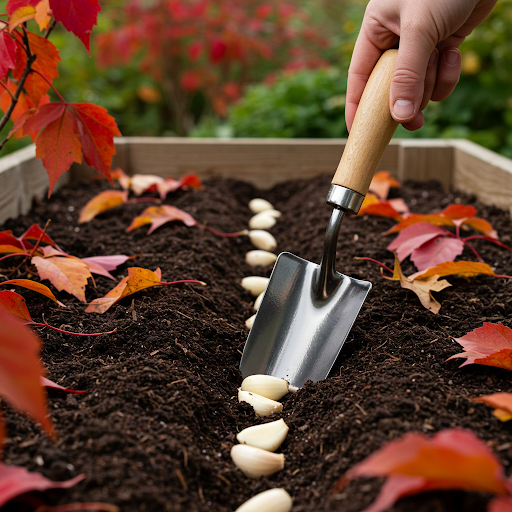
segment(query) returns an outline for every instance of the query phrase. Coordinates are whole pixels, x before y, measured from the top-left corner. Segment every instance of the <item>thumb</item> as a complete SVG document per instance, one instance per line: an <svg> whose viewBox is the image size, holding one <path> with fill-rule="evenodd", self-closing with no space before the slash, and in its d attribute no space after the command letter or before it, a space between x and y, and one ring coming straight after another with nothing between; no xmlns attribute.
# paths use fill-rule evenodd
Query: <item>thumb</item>
<svg viewBox="0 0 512 512"><path fill-rule="evenodd" d="M411 121L418 115L424 92L426 71L429 59L434 47L429 44L419 33L403 33L400 39L399 49L392 80L390 94L390 108L393 118L400 123L406 123Z"/></svg>

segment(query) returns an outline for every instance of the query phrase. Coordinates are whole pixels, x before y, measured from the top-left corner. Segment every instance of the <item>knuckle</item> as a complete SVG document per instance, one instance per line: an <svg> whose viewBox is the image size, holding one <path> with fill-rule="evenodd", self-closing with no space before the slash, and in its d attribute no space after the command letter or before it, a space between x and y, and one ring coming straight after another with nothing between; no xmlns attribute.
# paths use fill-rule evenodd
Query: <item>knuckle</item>
<svg viewBox="0 0 512 512"><path fill-rule="evenodd" d="M417 72L413 70L407 69L397 69L394 73L392 79L392 84L397 85L404 86L402 85L411 86L416 86L424 82L424 78Z"/></svg>

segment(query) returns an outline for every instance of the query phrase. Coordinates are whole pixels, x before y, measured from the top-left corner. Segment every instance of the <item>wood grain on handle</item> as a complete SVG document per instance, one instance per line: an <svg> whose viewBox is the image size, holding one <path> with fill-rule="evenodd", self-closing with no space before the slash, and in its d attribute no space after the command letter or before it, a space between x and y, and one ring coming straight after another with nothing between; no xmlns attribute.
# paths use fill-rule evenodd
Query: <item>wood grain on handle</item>
<svg viewBox="0 0 512 512"><path fill-rule="evenodd" d="M390 87L398 50L388 50L380 58L370 76L360 101L344 152L333 179L332 184L348 188L361 194L366 195L377 166L398 124L391 116L389 104Z"/></svg>

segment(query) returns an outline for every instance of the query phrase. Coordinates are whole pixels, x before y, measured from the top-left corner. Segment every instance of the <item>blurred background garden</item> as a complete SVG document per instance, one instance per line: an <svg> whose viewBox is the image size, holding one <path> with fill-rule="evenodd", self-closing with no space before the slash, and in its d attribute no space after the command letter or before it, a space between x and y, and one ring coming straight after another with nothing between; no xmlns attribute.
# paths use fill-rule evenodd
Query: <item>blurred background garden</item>
<svg viewBox="0 0 512 512"><path fill-rule="evenodd" d="M95 102L107 108L125 136L264 137L347 137L344 115L346 76L354 44L367 1L357 0L100 0L102 10L92 35L91 58L76 37L57 27L50 38L60 49L62 61L54 84L68 102ZM395 137L448 138L467 138L512 159L512 0L499 0L493 13L462 45L462 77L454 93L443 103L430 103L425 111L426 125L417 132L409 132L399 126ZM10 141L3 150L4 154L31 142L25 139Z"/></svg>

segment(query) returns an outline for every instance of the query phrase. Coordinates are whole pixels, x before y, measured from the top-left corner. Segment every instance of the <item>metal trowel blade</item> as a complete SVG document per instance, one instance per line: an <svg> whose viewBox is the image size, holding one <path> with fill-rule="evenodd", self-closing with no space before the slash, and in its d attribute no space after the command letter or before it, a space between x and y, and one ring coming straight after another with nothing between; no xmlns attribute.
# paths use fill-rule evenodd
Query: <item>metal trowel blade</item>
<svg viewBox="0 0 512 512"><path fill-rule="evenodd" d="M317 297L316 286L320 265L308 261L286 252L279 255L244 348L240 366L243 377L255 374L266 374L285 379L293 386L301 388L308 379L316 382L327 377L372 286L370 282L358 280L338 273L339 285L326 297Z"/></svg>

